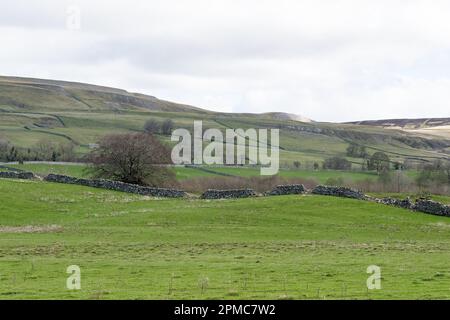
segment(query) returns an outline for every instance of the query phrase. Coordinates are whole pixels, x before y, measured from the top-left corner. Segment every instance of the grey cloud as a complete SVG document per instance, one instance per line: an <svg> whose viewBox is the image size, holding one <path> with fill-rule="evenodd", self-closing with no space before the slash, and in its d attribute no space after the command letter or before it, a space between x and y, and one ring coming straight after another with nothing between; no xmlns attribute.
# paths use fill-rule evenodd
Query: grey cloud
<svg viewBox="0 0 450 320"><path fill-rule="evenodd" d="M295 1L253 0L243 1L229 0L107 1L70 1L44 0L40 2L18 0L0 5L0 37L9 44L0 50L0 67L3 72L14 75L57 78L111 85L217 110L264 112L273 110L300 113L318 120L339 121L373 118L428 116L449 116L444 102L449 100L450 30L450 2L438 0L433 1L411 0L406 7L404 1L334 0ZM65 24L67 6L77 4L83 12L81 30L67 30Z"/></svg>

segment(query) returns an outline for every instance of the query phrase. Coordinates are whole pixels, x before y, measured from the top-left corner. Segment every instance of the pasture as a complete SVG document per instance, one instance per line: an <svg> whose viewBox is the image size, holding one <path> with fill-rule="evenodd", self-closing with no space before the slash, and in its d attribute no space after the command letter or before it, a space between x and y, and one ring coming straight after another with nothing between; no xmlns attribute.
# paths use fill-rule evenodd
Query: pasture
<svg viewBox="0 0 450 320"><path fill-rule="evenodd" d="M362 201L312 195L269 197L234 200L160 199L71 185L63 185L37 181L5 180L0 181L0 299L269 299L450 299L450 218L433 216ZM66 289L66 267L77 264L81 269L81 290L73 291ZM366 268L374 264L382 268L381 290L368 290Z"/></svg>

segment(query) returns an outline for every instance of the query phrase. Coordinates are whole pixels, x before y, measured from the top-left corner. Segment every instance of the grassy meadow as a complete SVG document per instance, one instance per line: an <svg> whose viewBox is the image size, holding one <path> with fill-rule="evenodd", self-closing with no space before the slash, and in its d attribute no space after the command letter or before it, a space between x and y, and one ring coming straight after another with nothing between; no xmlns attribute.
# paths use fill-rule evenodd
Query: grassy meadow
<svg viewBox="0 0 450 320"><path fill-rule="evenodd" d="M450 298L450 219L356 200L317 196L288 196L219 201L192 199L160 199L71 185L64 185L43 182L1 179L0 184L0 299L297 299L446 299ZM81 269L81 291L66 290L66 267L77 264ZM382 290L367 290L366 281L369 275L365 271L370 264L382 267Z"/></svg>
<svg viewBox="0 0 450 320"><path fill-rule="evenodd" d="M0 299L432 299L450 299L450 219L357 200L309 195L262 197L234 200L199 200L197 189L185 199L162 199L72 185L55 184L38 180L0 179ZM377 185L379 178L374 172L361 171L363 158L348 157L347 148L351 145L364 146L369 156L379 151L386 153L392 161L408 164L404 182L414 179L422 165L438 159L448 159L450 141L443 136L371 126L339 123L301 122L266 114L244 114L212 112L118 89L75 83L35 79L0 77L0 140L7 149L2 161L44 159L80 161L102 137L109 134L143 132L146 121L155 120L160 123L170 118L176 128L192 130L194 121L203 120L203 129L279 129L280 173L272 181L305 181L312 185L329 181L347 185ZM209 167L197 168L174 166L175 185L199 187L221 180L246 180L264 187L258 167ZM53 173L82 178L91 177L83 164L41 163L0 165L0 171L15 169L33 172L41 177ZM29 155L50 143L55 146L74 145L74 154L66 158L53 152L50 156L9 157L19 150L21 155ZM353 164L350 171L318 170L329 157L344 157ZM72 265L81 267L81 291L66 289L67 267ZM367 269L372 264L382 268L381 290L367 290ZM156 137L169 146L176 144L160 130ZM379 193L375 196L407 197L408 193L391 194ZM450 204L449 196L431 196L436 200Z"/></svg>

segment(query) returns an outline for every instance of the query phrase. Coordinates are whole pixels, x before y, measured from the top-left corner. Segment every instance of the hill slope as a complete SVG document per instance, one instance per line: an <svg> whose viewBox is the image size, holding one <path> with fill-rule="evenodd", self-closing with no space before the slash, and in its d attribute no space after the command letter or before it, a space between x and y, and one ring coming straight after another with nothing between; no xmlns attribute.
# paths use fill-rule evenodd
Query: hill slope
<svg viewBox="0 0 450 320"><path fill-rule="evenodd" d="M367 120L355 122L350 122L348 123L363 125L383 127L387 127L407 129L412 129L429 128L441 126L446 126L450 125L450 118L421 118L419 119L395 119L373 120Z"/></svg>
<svg viewBox="0 0 450 320"><path fill-rule="evenodd" d="M0 136L21 147L31 147L43 139L48 139L61 142L70 140L76 144L80 153L86 153L88 144L96 142L103 135L114 132L132 132L141 131L146 120L153 118L161 121L168 118L172 119L177 127L191 128L194 120L202 120L205 128L211 127L223 129L230 128L280 128L281 161L287 163L297 160L312 166L312 162L319 162L328 157L338 155L345 156L345 151L350 142L366 146L370 153L380 150L388 153L393 160L429 161L433 159L448 158L450 140L446 137L386 128L363 124L341 124L310 122L301 122L296 120L311 121L308 119L281 113L253 114L238 114L213 112L191 106L161 100L151 96L133 93L118 89L70 82L12 77L0 77ZM161 136L161 140L168 141L169 137ZM349 158L356 163L362 160Z"/></svg>
<svg viewBox="0 0 450 320"><path fill-rule="evenodd" d="M7 111L34 111L39 112L65 110L66 111L109 111L132 110L140 111L144 110L161 111L178 111L182 112L195 111L201 112L201 109L190 106L160 100L152 96L130 93L124 90L106 87L71 82L47 80L13 77L0 77L0 108Z"/></svg>

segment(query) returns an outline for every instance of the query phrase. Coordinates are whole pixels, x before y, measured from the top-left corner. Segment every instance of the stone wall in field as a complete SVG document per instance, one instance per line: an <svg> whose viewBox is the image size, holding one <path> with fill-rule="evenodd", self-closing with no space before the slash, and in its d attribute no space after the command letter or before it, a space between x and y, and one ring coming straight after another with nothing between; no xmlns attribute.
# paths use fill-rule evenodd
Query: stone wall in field
<svg viewBox="0 0 450 320"><path fill-rule="evenodd" d="M324 186L320 185L312 190L313 194L334 196L351 198L355 199L372 201L378 203L415 211L436 215L450 217L450 206L437 202L431 200L417 199L415 203L412 202L409 197L405 199L385 198L379 199L368 196L357 190L345 187Z"/></svg>
<svg viewBox="0 0 450 320"><path fill-rule="evenodd" d="M415 204L413 208L414 210L418 211L435 215L444 216L450 216L450 206L442 204L441 203L430 200L418 199Z"/></svg>
<svg viewBox="0 0 450 320"><path fill-rule="evenodd" d="M296 184L292 185L280 185L276 187L266 195L273 195L271 196L278 195L283 195L298 194L302 194L306 192L304 185L300 184Z"/></svg>
<svg viewBox="0 0 450 320"><path fill-rule="evenodd" d="M86 186L105 189L150 196L159 197L165 197L176 198L183 197L187 194L183 191L173 189L157 188L148 187L132 184L125 183L116 181L105 180L99 179L94 180L88 179L82 179L61 175L50 174L43 179L47 181L68 184L73 184Z"/></svg>
<svg viewBox="0 0 450 320"><path fill-rule="evenodd" d="M10 172L4 171L6 172L0 172L0 178L4 178L19 179L31 179L35 178L35 175L33 173L29 172Z"/></svg>
<svg viewBox="0 0 450 320"><path fill-rule="evenodd" d="M320 185L315 187L312 191L312 194L333 196L350 198L362 200L366 200L368 198L362 192L349 188L345 187L329 186Z"/></svg>
<svg viewBox="0 0 450 320"><path fill-rule="evenodd" d="M414 209L414 203L409 199L411 198L401 199L387 198L383 198L381 199L374 199L375 201L376 202L387 205L398 207L406 209L410 209L410 210Z"/></svg>
<svg viewBox="0 0 450 320"><path fill-rule="evenodd" d="M245 198L252 197L257 195L255 191L251 189L247 189L225 190L213 190L211 189L204 192L201 197L203 199L222 199L241 198Z"/></svg>
<svg viewBox="0 0 450 320"><path fill-rule="evenodd" d="M444 216L450 216L450 206L434 201L430 200L422 199L416 199L415 203L411 201L409 197L405 199L384 198L382 199L372 199L376 202L379 203L416 211L435 215Z"/></svg>
<svg viewBox="0 0 450 320"><path fill-rule="evenodd" d="M368 196L357 190L345 187L328 186L320 185L311 190L312 194L351 198L355 199L372 201L382 204L435 215L450 217L450 206L435 201L423 199L417 199L414 204L409 198L404 199L386 198L379 199ZM187 196L186 191L171 189L147 187L115 181L96 179L81 179L62 175L50 174L43 179L47 181L60 183L80 185L143 195L158 197L163 197L178 198ZM253 197L258 195L253 189L236 189L234 190L208 190L201 195L201 199L223 199L244 198ZM264 195L271 196L297 194L303 194L308 192L303 185L280 185ZM32 179L37 177L31 172L6 172L0 172L0 178L23 179Z"/></svg>

